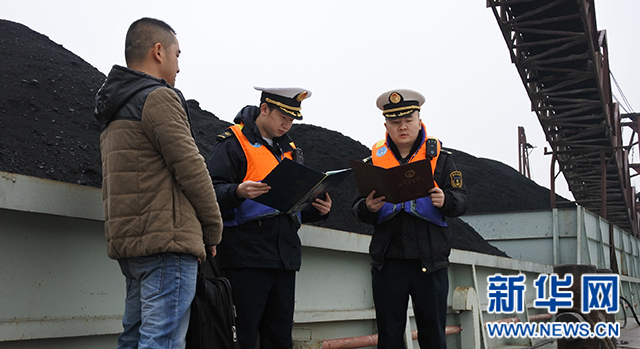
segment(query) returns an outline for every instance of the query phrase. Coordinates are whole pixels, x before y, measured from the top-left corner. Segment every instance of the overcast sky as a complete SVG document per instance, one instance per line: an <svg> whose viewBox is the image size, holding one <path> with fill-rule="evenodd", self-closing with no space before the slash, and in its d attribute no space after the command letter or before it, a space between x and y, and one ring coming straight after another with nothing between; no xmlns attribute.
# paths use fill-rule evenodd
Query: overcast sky
<svg viewBox="0 0 640 349"><path fill-rule="evenodd" d="M543 152L548 145L515 67L510 61L509 53L493 13L484 0L461 0L455 1L415 0L229 1L126 1L114 0L106 1L0 0L0 18L22 23L68 49L107 75L113 64L125 65L123 50L125 33L131 23L141 17L153 17L164 20L176 30L182 51L176 87L182 90L186 98L198 100L202 108L229 122L242 107L259 102L259 93L252 86L302 87L312 91L314 95L303 103L304 122L335 130L368 146L384 137L383 117L375 105L376 98L384 91L399 88L414 89L424 94L427 100L421 113L429 135L440 138L445 146L479 157L494 159L518 169L517 127L524 126L529 144L536 146L530 156L532 179L542 186L549 187L550 157ZM631 106L640 104L640 72L638 68L640 0L595 0L598 30L607 29L611 70ZM556 185L559 194L572 199L561 174ZM614 95L621 97L614 84Z"/></svg>

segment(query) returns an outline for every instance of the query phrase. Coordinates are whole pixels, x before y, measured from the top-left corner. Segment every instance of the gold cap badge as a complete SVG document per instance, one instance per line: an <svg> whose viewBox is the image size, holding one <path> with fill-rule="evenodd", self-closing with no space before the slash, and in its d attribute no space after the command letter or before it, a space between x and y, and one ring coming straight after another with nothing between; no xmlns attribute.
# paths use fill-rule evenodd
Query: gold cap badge
<svg viewBox="0 0 640 349"><path fill-rule="evenodd" d="M389 99L392 103L396 104L400 102L402 98L401 97L397 92L393 92L390 96Z"/></svg>
<svg viewBox="0 0 640 349"><path fill-rule="evenodd" d="M308 94L308 92L306 91L305 91L301 92L301 93L297 95L296 99L299 103L300 102L307 98Z"/></svg>

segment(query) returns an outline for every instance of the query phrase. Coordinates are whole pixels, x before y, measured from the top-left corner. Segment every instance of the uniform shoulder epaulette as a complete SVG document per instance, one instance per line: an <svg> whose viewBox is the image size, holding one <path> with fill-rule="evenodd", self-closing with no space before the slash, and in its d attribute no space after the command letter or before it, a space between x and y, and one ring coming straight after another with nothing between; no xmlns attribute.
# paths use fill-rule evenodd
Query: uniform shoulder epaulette
<svg viewBox="0 0 640 349"><path fill-rule="evenodd" d="M372 156L369 156L365 158L361 161L365 163L372 161L370 160L372 160Z"/></svg>
<svg viewBox="0 0 640 349"><path fill-rule="evenodd" d="M448 155L452 155L452 152L448 149L443 147L442 149L441 147L441 152L446 154Z"/></svg>
<svg viewBox="0 0 640 349"><path fill-rule="evenodd" d="M236 135L230 129L226 129L225 131L220 134L217 135L217 139L218 141L222 141L226 139L234 137Z"/></svg>

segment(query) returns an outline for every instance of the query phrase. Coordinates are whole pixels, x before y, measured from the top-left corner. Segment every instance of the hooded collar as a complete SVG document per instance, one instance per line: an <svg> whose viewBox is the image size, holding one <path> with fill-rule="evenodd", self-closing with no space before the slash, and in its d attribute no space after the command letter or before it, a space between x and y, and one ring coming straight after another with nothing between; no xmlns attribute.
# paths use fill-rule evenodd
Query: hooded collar
<svg viewBox="0 0 640 349"><path fill-rule="evenodd" d="M95 99L96 105L94 111L94 116L101 124L106 125L113 120L119 110L134 96L138 93L146 89L154 87L167 87L175 90L184 102L184 98L179 90L170 85L163 79L159 79L150 75L115 64L101 87L97 93Z"/></svg>

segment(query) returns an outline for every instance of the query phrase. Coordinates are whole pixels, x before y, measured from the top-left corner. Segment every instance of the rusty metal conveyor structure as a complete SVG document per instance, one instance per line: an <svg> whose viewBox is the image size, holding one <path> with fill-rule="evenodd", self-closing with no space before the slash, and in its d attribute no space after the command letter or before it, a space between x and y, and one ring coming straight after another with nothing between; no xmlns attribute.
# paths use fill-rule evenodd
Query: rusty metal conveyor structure
<svg viewBox="0 0 640 349"><path fill-rule="evenodd" d="M632 115L621 117L617 103L612 102L611 86L608 61L606 32L597 30L593 0L487 0L487 6L492 9L505 39L513 62L517 69L551 148L552 201L553 197L556 160L577 203L638 237L638 219L635 190L630 183L630 168L635 170L636 166L628 164L628 151L634 144L622 146L622 126L631 126L634 137L637 133L637 118ZM623 121L627 116L631 122Z"/></svg>

